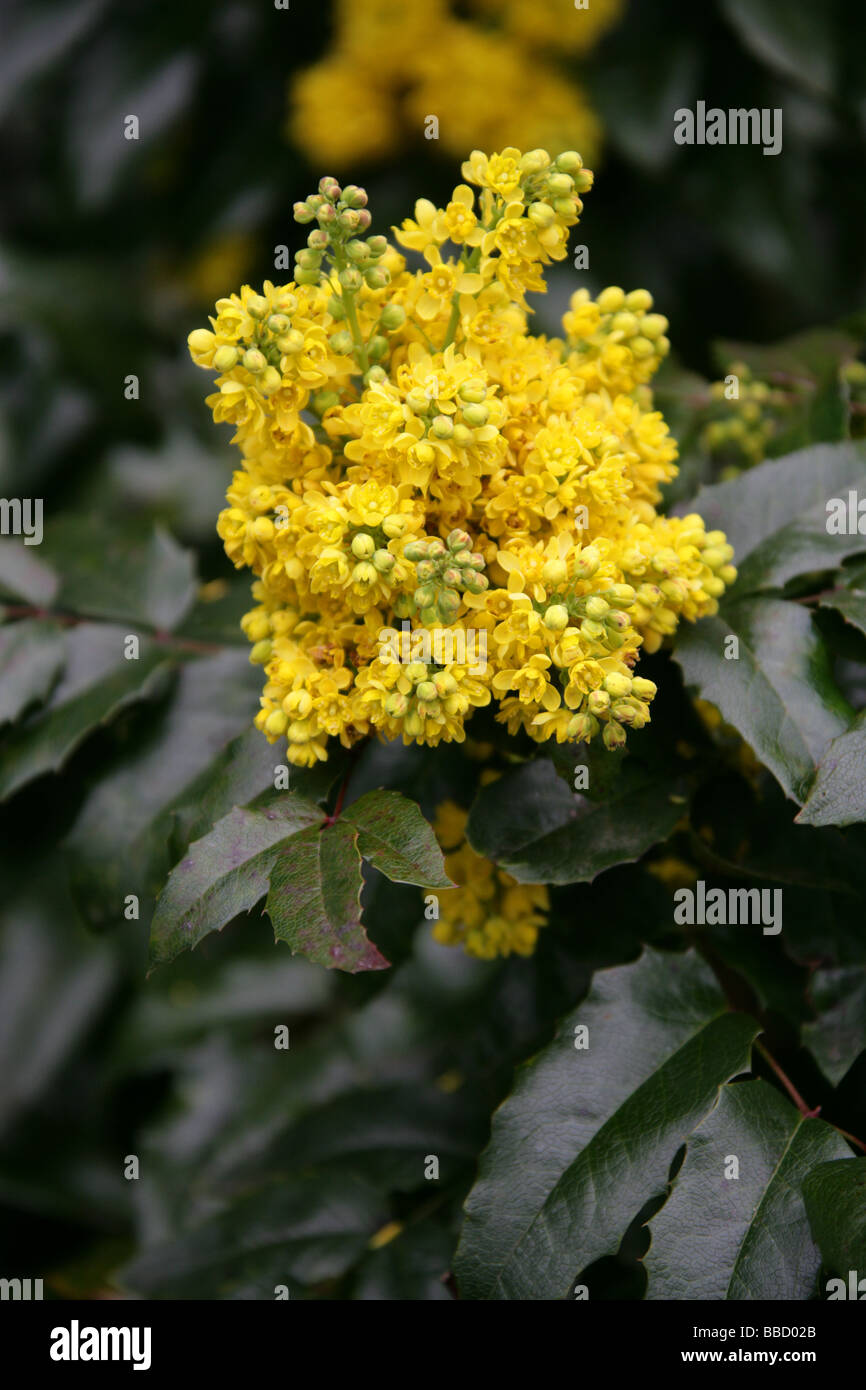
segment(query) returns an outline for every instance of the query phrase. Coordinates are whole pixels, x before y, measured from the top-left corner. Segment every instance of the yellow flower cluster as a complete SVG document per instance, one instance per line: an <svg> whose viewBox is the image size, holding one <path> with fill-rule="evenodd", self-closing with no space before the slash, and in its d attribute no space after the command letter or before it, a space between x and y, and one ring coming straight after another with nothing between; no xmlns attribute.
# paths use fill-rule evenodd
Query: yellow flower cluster
<svg viewBox="0 0 866 1390"><path fill-rule="evenodd" d="M433 929L434 938L445 945L462 945L468 954L485 959L514 954L529 956L535 950L539 929L545 925L549 904L548 889L542 885L523 885L488 860L476 854L466 841L464 831L468 814L450 800L437 808L434 829L443 851L446 872L458 887L439 893L440 916Z"/></svg>
<svg viewBox="0 0 866 1390"><path fill-rule="evenodd" d="M550 55L552 50L585 54L620 16L623 0L595 0L582 11L559 0L473 0L483 24L456 18L448 0L427 0L420 6L402 0L336 0L334 47L321 61L301 71L291 82L289 136L311 159L341 167L394 155L412 130L420 140L430 115L439 118L438 147L455 157L471 147L496 148L508 143L555 148L576 145L591 159L598 153L601 131L596 117L579 86L564 74Z"/></svg>
<svg viewBox="0 0 866 1390"><path fill-rule="evenodd" d="M209 329L196 329L188 340L195 363L217 373L212 414L233 426L243 465L234 475L217 528L234 566L254 571L253 607L242 623L266 678L257 723L271 741L287 737L289 761L306 767L326 758L329 738L350 746L367 734L429 745L462 740L473 710L498 701L497 719L538 741L601 738L610 750L622 746L628 728L646 725L656 686L634 672L640 649L655 651L679 623L716 612L718 598L735 576L730 545L697 516L659 516L660 485L675 475L676 446L652 400L648 379L667 349L666 323L644 290L605 289L595 300L575 292L559 339L529 332L526 293L544 289L544 267L565 257L567 238L593 180L578 154L506 149L489 157L475 150L444 209L422 199L395 234L400 246L422 259L415 270L385 237L371 235L365 190L325 178L294 215L311 229L290 284L249 288L218 301Z"/></svg>

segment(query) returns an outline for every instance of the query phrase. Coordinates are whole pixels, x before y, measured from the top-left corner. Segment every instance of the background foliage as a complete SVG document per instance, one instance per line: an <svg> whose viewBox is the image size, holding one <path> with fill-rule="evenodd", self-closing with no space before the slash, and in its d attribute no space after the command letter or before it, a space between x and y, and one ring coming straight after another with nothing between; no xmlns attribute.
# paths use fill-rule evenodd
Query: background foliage
<svg viewBox="0 0 866 1390"><path fill-rule="evenodd" d="M368 746L356 764L329 852L340 858L340 900L322 893L320 867L311 862L303 913L272 923L259 912L276 854L314 854L345 769L295 776L290 800L272 809L274 751L250 727L259 685L237 622L248 595L225 561L213 527L231 465L227 440L212 429L184 341L217 295L272 272L274 244L294 242L290 210L324 172L286 138L286 81L328 48L328 8L195 0L160 11L138 2L15 3L0 65L3 187L0 329L0 493L45 498L46 536L40 549L0 540L0 776L3 889L0 946L0 1174L4 1275L43 1275L52 1296L96 1296L110 1289L159 1298L271 1298L277 1283L301 1298L563 1298L579 1282L596 1298L815 1298L829 1273L866 1272L862 1142L866 1134L866 927L864 923L866 537L827 537L825 500L866 486L861 351L866 330L866 87L862 6L793 7L784 0L634 0L591 56L562 60L589 92L605 133L596 189L582 223L592 270L559 270L538 319L551 328L577 284L647 286L668 318L678 361L666 367L657 397L682 445L682 471L669 499L728 531L741 575L723 610L645 664L659 688L652 727L592 768L590 795L573 795L574 748L536 758L476 715L497 783L458 750ZM431 942L421 894L443 871L411 798L428 818L447 795L469 808L471 843L523 881L551 884L552 913L533 958L482 963ZM700 98L709 104L784 108L784 153L675 147L671 112ZM384 226L453 186L454 164L421 138L386 164L352 168ZM783 932L675 925L671 891L700 877L716 887L783 887ZM339 948L393 963L354 977L290 954L272 935L303 946L311 922L354 929ZM708 385L735 362L776 394L739 432ZM222 882L220 838L241 820L248 836L244 874ZM192 910L202 945L175 958L172 930ZM192 845L203 876L194 893L172 876ZM138 663L118 656L127 631L144 633ZM719 1184L720 1162L738 1153L742 1180ZM741 636L740 662L719 659L728 632ZM120 138L128 111L141 117L140 141ZM291 1049L274 1050L277 1026L290 1027ZM124 895L135 893L142 915L125 920ZM142 1176L127 1182L123 1162L134 1153ZM140 399L125 399L127 375L140 378ZM439 1180L423 1176L429 1154L439 1156ZM590 1050L573 1046L580 1025L589 1026ZM702 1257L688 1236L706 1222Z"/></svg>

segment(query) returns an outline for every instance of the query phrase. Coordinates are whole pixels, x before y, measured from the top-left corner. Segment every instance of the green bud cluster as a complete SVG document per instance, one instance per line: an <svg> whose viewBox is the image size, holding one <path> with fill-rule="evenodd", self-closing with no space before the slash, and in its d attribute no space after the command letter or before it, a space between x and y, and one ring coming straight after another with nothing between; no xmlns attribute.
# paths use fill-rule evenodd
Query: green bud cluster
<svg viewBox="0 0 866 1390"><path fill-rule="evenodd" d="M387 540L383 533L378 535L370 530L358 530L350 542L351 553L357 562L352 572L352 578L355 583L370 584L379 576L388 576L396 565L396 557L386 548Z"/></svg>
<svg viewBox="0 0 866 1390"><path fill-rule="evenodd" d="M480 594L488 588L488 579L482 572L485 564L483 556L471 550L472 539L467 532L455 527L446 539L425 537L411 542L405 548L404 557L416 565L416 577L419 581L412 598L412 606L425 625L430 626L440 622L448 626L455 621L461 606L461 593Z"/></svg>
<svg viewBox="0 0 866 1390"><path fill-rule="evenodd" d="M577 627L584 637L612 652L623 646L625 639L623 634L629 625L628 609L632 607L637 597L635 590L629 584L616 584L607 588L576 595L573 582L568 588L561 585L552 591L546 600L536 606L546 627L553 632L560 632L570 626ZM558 580L565 566L563 561L550 561L543 572L544 578ZM589 548L574 567L582 570L597 568Z"/></svg>
<svg viewBox="0 0 866 1390"><path fill-rule="evenodd" d="M411 411L425 423L427 435L440 440L451 440L460 447L471 443L474 430L487 424L491 412L487 402L487 387L481 378L469 378L458 390L458 408L453 415L439 414L435 402L421 389L412 389L405 400Z"/></svg>
<svg viewBox="0 0 866 1390"><path fill-rule="evenodd" d="M521 158L520 165L522 174L521 183L527 199L527 216L541 229L549 227L557 220L571 226L577 221L582 210L581 194L591 187L592 175L584 169L581 156L575 151L563 152L552 161L546 151L540 149L527 152Z"/></svg>
<svg viewBox="0 0 866 1390"><path fill-rule="evenodd" d="M291 327L291 317L298 309L297 297L286 291L273 306L261 295L252 295L245 303L254 325L251 344L246 348L223 344L214 354L213 365L218 372L225 373L240 365L255 377L257 389L267 395L279 389L282 384L281 362L284 356L300 352L304 345L304 335Z"/></svg>
<svg viewBox="0 0 866 1390"><path fill-rule="evenodd" d="M734 362L727 368L726 379L712 383L710 387L711 404L707 411L708 418L700 437L701 446L723 464L721 476L725 478L733 477L764 459L770 442L778 430L785 412L803 403L803 389L792 382L790 392L773 389L766 381L755 379L748 365L742 362ZM730 397L730 376L737 379L738 396Z"/></svg>
<svg viewBox="0 0 866 1390"><path fill-rule="evenodd" d="M625 746L627 728L642 728L650 719L649 705L658 690L652 681L639 677L633 677L613 671L606 676L601 686L588 695L584 707L573 716L567 728L567 737L580 741L590 741L601 729L604 746L611 751Z"/></svg>
<svg viewBox="0 0 866 1390"><path fill-rule="evenodd" d="M341 289L354 295L364 284L373 289L382 289L390 282L390 273L381 263L388 249L387 239L382 235L364 236L371 224L371 215L367 208L367 192L354 184L342 188L334 178L327 176L320 180L317 193L294 205L294 219L302 224L317 223L307 236L307 246L296 253L295 281L299 284L316 284L321 279L323 262L328 261L336 270ZM341 296L335 296L336 319L343 317Z"/></svg>

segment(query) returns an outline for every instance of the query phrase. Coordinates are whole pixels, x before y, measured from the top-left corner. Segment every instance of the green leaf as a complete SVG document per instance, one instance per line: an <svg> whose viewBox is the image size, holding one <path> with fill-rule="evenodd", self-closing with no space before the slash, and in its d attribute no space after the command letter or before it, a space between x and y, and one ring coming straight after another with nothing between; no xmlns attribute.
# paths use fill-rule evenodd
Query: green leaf
<svg viewBox="0 0 866 1390"><path fill-rule="evenodd" d="M636 963L596 974L588 998L564 1021L554 1041L518 1071L514 1090L494 1116L491 1142L481 1159L478 1180L467 1200L464 1230L455 1266L462 1297L486 1299L563 1299L577 1274L601 1256L615 1254L629 1224L648 1200L663 1193L675 1152L716 1103L720 1086L748 1067L750 1046L759 1025L744 1015L730 1013L709 969L692 953L682 957L647 951ZM579 1024L588 1027L588 1047L579 1049Z"/></svg>
<svg viewBox="0 0 866 1390"><path fill-rule="evenodd" d="M842 573L842 577L846 578L846 583L838 588L820 596L818 602L820 608L828 608L839 612L846 622L866 635L866 568L857 567L851 574Z"/></svg>
<svg viewBox="0 0 866 1390"><path fill-rule="evenodd" d="M817 826L844 825L866 821L866 711L862 711L849 729L840 734L828 747L818 767L816 777L805 804L796 818L798 823Z"/></svg>
<svg viewBox="0 0 866 1390"><path fill-rule="evenodd" d="M723 11L749 51L776 72L822 94L831 94L835 84L836 61L834 28L828 21L827 11L819 7L789 4L789 0L722 0Z"/></svg>
<svg viewBox="0 0 866 1390"><path fill-rule="evenodd" d="M437 1183L445 1185L461 1176L474 1162L486 1138L487 1116L465 1086L453 1094L440 1091L429 1078L374 1085L359 1085L303 1113L264 1155L264 1166L268 1173L288 1172L309 1167L339 1166L387 1190L409 1192L428 1188L428 1156L435 1155L439 1164Z"/></svg>
<svg viewBox="0 0 866 1390"><path fill-rule="evenodd" d="M843 1157L850 1151L839 1133L820 1119L806 1118L770 1085L758 1079L723 1088L718 1105L687 1139L687 1154L666 1204L650 1224L653 1240L644 1260L648 1278L647 1298L669 1300L806 1300L812 1295L821 1257L812 1240L801 1191L803 1180L816 1164ZM738 1161L738 1177L727 1176L732 1158Z"/></svg>
<svg viewBox="0 0 866 1390"><path fill-rule="evenodd" d="M470 813L466 831L474 850L499 864L520 882L558 884L590 882L611 866L635 861L655 844L667 838L684 811L675 780L661 778L632 760L626 760L607 798L597 802L569 790L547 759L536 759L508 773L479 792ZM581 746L574 746L574 763L582 762Z"/></svg>
<svg viewBox="0 0 866 1390"><path fill-rule="evenodd" d="M396 1234L384 1244L367 1252L354 1273L350 1295L353 1301L453 1301L445 1283L453 1254L454 1239L444 1226L428 1221L415 1221L397 1229Z"/></svg>
<svg viewBox="0 0 866 1390"><path fill-rule="evenodd" d="M7 798L28 782L48 772L58 772L73 753L95 728L107 724L132 703L151 699L164 692L172 669L161 649L142 642L138 659L126 660L123 655L124 629L82 624L66 632L66 669L48 704L25 723L18 726L8 735L0 757L0 799Z"/></svg>
<svg viewBox="0 0 866 1390"><path fill-rule="evenodd" d="M811 1230L827 1268L845 1278L850 1270L856 1270L862 1279L866 1274L866 1158L848 1158L841 1162L827 1162L814 1169L803 1182L803 1192Z"/></svg>
<svg viewBox="0 0 866 1390"><path fill-rule="evenodd" d="M192 552L182 549L167 532L157 526L142 539L141 528L117 527L92 518L65 516L52 523L46 530L45 550L61 577L59 605L79 615L139 623L157 631L171 631L189 610L195 595L195 562Z"/></svg>
<svg viewBox="0 0 866 1390"><path fill-rule="evenodd" d="M866 490L866 443L850 441L832 445L814 445L759 466L728 482L700 490L688 508L704 517L708 529L723 529L735 551L734 561L740 573L731 597L740 598L757 590L779 587L796 575L839 566L846 557L866 549L866 536L829 536L826 529L828 500L846 496L849 488Z"/></svg>
<svg viewBox="0 0 866 1390"><path fill-rule="evenodd" d="M360 895L363 884L357 830L344 819L331 826L313 825L296 835L275 861L270 873L270 887L266 906L274 927L275 939L285 941L291 949L319 965L354 972L388 967L388 962L368 939L361 923ZM317 820L321 822L321 812L317 809Z"/></svg>
<svg viewBox="0 0 866 1390"><path fill-rule="evenodd" d="M32 547L25 545L23 541L2 538L0 542L0 595L9 595L42 608L50 606L54 601L59 585L59 579L51 567L35 557Z"/></svg>
<svg viewBox="0 0 866 1390"><path fill-rule="evenodd" d="M358 831L358 847L363 857L393 881L431 888L448 888L454 886L444 871L442 854L431 827L424 818L417 804L395 791L379 790L368 793L347 807L341 818Z"/></svg>
<svg viewBox="0 0 866 1390"><path fill-rule="evenodd" d="M191 845L185 858L173 869L160 895L150 930L150 967L171 961L183 950L193 948L208 933L219 930L240 913L251 910L267 891L268 879L281 845L304 828L322 823L322 812L313 804L287 794L274 797L268 806L260 810L236 807L205 836Z"/></svg>
<svg viewBox="0 0 866 1390"><path fill-rule="evenodd" d="M32 705L43 703L50 693L65 662L65 643L62 631L56 624L25 620L0 629L0 725L14 721Z"/></svg>
<svg viewBox="0 0 866 1390"><path fill-rule="evenodd" d="M385 1213L379 1192L354 1178L310 1174L248 1196L218 1215L172 1241L146 1250L119 1273L123 1286L143 1296L165 1299L252 1299L273 1302L277 1285L287 1285L291 1295L305 1296L305 1288L342 1276L364 1252L371 1237L384 1221Z"/></svg>
<svg viewBox="0 0 866 1390"><path fill-rule="evenodd" d="M797 604L775 599L750 598L725 605L719 614L680 631L674 652L687 684L718 707L724 719L740 733L764 765L773 773L786 795L801 803L805 800L816 769L832 740L844 731L854 715L832 681L828 655L807 611ZM726 638L737 636L739 656L727 660L724 655Z"/></svg>
<svg viewBox="0 0 866 1390"><path fill-rule="evenodd" d="M866 971L860 966L816 970L812 978L809 993L818 1016L816 1020L802 1025L803 1041L815 1058L825 1076L835 1085L839 1084L866 1047Z"/></svg>
<svg viewBox="0 0 866 1390"><path fill-rule="evenodd" d="M218 765L227 743L249 725L261 677L243 653L230 651L182 664L170 702L155 712L152 721L137 730L136 739L91 790L66 840L72 883L82 911L93 925L106 926L121 922L125 895L136 893L142 899L141 916L145 917L172 864L169 846L175 808L206 794L214 764Z"/></svg>

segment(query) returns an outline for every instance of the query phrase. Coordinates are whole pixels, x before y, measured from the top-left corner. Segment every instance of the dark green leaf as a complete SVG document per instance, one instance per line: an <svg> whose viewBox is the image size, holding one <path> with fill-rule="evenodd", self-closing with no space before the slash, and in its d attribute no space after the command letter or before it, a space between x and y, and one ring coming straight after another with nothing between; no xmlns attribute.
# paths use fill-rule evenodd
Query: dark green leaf
<svg viewBox="0 0 866 1390"><path fill-rule="evenodd" d="M732 480L700 491L688 507L705 518L707 529L723 529L734 548L739 577L732 595L738 598L759 589L779 587L792 577L817 569L835 568L848 556L866 548L865 536L829 536L826 531L828 500L838 497L846 498L849 488L866 490L866 444L860 441L826 445L815 445L761 465Z"/></svg>
<svg viewBox="0 0 866 1390"><path fill-rule="evenodd" d="M357 830L343 819L330 826L313 825L293 838L276 859L271 870L267 907L277 939L287 942L292 951L326 967L354 972L387 967L388 963L366 936L361 923L360 893L363 884ZM316 808L318 821L322 813Z"/></svg>
<svg viewBox="0 0 866 1390"><path fill-rule="evenodd" d="M35 556L33 547L25 545L23 541L2 539L0 543L0 594L12 596L43 608L47 607L54 601L59 585L58 577L51 567Z"/></svg>
<svg viewBox="0 0 866 1390"><path fill-rule="evenodd" d="M432 829L415 803L397 792L382 790L370 792L346 808L341 818L358 831L358 847L363 857L393 881L431 888L447 888L453 886L444 871L442 854Z"/></svg>
<svg viewBox="0 0 866 1390"><path fill-rule="evenodd" d="M821 1164L803 1182L803 1191L809 1221L814 1239L819 1247L826 1267L844 1279L852 1269L863 1279L866 1269L866 1157Z"/></svg>
<svg viewBox="0 0 866 1390"><path fill-rule="evenodd" d="M597 973L586 1001L564 1021L554 1042L519 1070L514 1090L494 1116L491 1141L480 1162L479 1178L466 1203L466 1219L455 1267L462 1296L485 1299L563 1299L577 1274L601 1256L615 1254L629 1224L649 1199L663 1192L675 1152L716 1103L720 1085L748 1068L750 1044L759 1026L746 1016L727 1012L724 999L705 965L693 954L680 957L647 951L635 964ZM588 1027L588 1048L579 1049L578 1025Z"/></svg>
<svg viewBox="0 0 866 1390"><path fill-rule="evenodd" d="M789 0L722 0L722 9L748 49L763 62L782 75L822 93L830 93L833 89L836 63L834 36L825 11L819 7L789 4Z"/></svg>
<svg viewBox="0 0 866 1390"><path fill-rule="evenodd" d="M31 621L23 621L0 629L0 725L14 721L33 704L41 704L48 696L65 661L65 643L62 631L56 624Z"/></svg>
<svg viewBox="0 0 866 1390"><path fill-rule="evenodd" d="M718 1105L688 1138L686 1158L666 1204L650 1224L652 1243L644 1261L648 1277L647 1298L667 1300L806 1300L812 1295L821 1257L812 1240L800 1189L805 1176L818 1164L843 1157L850 1151L839 1133L820 1119L808 1119L766 1082L758 1079L723 1088ZM737 1176L730 1176L732 1159L738 1161Z"/></svg>
<svg viewBox="0 0 866 1390"><path fill-rule="evenodd" d="M192 552L182 549L167 532L157 527L142 537L141 528L110 526L91 518L63 517L47 527L45 551L62 578L58 602L65 609L80 615L141 624L158 631L174 629L190 607L195 594L195 564Z"/></svg>
<svg viewBox="0 0 866 1390"><path fill-rule="evenodd" d="M173 809L207 793L211 771L229 741L250 723L260 678L243 653L231 651L182 664L171 700L158 711L117 762L92 788L66 841L72 880L83 911L94 925L108 925L120 922L125 895L136 893L143 899L141 916L145 917L172 864L169 848Z"/></svg>
<svg viewBox="0 0 866 1390"><path fill-rule="evenodd" d="M206 935L223 927L241 912L251 910L266 893L269 875L282 844L304 828L321 822L322 814L317 806L287 794L274 797L266 809L235 808L218 822L208 834L191 845L185 858L174 868L159 898L150 934L150 966L173 960L183 950L193 948Z"/></svg>
<svg viewBox="0 0 866 1390"><path fill-rule="evenodd" d="M165 691L172 670L161 648L141 642L139 659L124 659L124 629L82 624L66 632L66 668L47 705L24 724L18 726L8 735L0 757L0 799L6 798L28 782L48 772L57 772L93 730L110 722L124 709L135 702L151 699Z"/></svg>
<svg viewBox="0 0 866 1390"><path fill-rule="evenodd" d="M662 778L626 759L607 799L596 802L567 788L547 759L537 759L516 769L479 791L466 826L469 840L478 853L495 861L521 882L560 884L591 881L607 868L636 860L652 846L667 837L683 813L684 804L674 780ZM574 763L582 762L581 747L575 746Z"/></svg>
<svg viewBox="0 0 866 1390"><path fill-rule="evenodd" d="M287 1285L291 1295L304 1296L304 1289L343 1275L364 1250L385 1217L379 1192L355 1179L312 1174L251 1195L210 1220L170 1242L145 1251L119 1274L123 1286L144 1296L166 1299L233 1299L274 1301L276 1286Z"/></svg>
<svg viewBox="0 0 866 1390"><path fill-rule="evenodd" d="M445 1283L453 1253L454 1239L444 1227L427 1220L396 1227L394 1235L365 1254L353 1277L351 1296L354 1301L451 1301L452 1297Z"/></svg>
<svg viewBox="0 0 866 1390"><path fill-rule="evenodd" d="M687 684L718 707L724 719L740 733L763 763L770 769L787 795L801 803L806 799L815 770L833 739L845 730L853 714L833 683L826 649L814 628L809 613L799 605L775 599L750 598L727 604L719 614L680 631L674 652ZM725 642L732 635L738 639L738 657L725 659Z"/></svg>
<svg viewBox="0 0 866 1390"><path fill-rule="evenodd" d="M810 985L810 996L818 1017L803 1026L803 1039L824 1073L835 1086L840 1082L866 1047L866 971L860 966L832 969L822 969L815 972Z"/></svg>
<svg viewBox="0 0 866 1390"><path fill-rule="evenodd" d="M796 819L798 823L818 826L831 825L848 825L852 823L866 821L866 711L863 711L849 729L840 734L828 747L818 767L816 777L805 804Z"/></svg>

